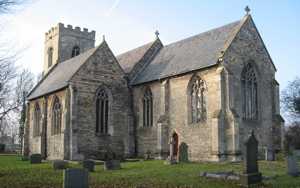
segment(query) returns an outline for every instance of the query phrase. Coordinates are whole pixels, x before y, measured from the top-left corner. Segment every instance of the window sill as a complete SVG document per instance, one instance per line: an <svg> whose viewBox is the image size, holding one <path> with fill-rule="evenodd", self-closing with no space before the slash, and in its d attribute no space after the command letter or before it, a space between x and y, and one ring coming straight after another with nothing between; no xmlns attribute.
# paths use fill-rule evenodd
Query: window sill
<svg viewBox="0 0 300 188"><path fill-rule="evenodd" d="M96 133L95 135L99 137L107 137L112 136L110 134L106 133Z"/></svg>
<svg viewBox="0 0 300 188"><path fill-rule="evenodd" d="M188 123L189 126L199 126L204 125L208 122L204 120L203 121L195 122L191 123L193 122Z"/></svg>

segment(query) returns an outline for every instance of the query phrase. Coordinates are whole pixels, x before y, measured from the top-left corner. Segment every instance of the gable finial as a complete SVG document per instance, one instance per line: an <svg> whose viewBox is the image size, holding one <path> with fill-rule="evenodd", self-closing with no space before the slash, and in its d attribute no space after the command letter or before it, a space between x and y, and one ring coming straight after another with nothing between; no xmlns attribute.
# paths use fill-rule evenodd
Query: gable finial
<svg viewBox="0 0 300 188"><path fill-rule="evenodd" d="M245 10L247 16L248 15L249 15L251 10L248 5L247 5L244 10Z"/></svg>
<svg viewBox="0 0 300 188"><path fill-rule="evenodd" d="M155 31L156 38L159 38L159 34L160 34L158 30Z"/></svg>
<svg viewBox="0 0 300 188"><path fill-rule="evenodd" d="M102 36L103 40L104 42L105 40L105 35Z"/></svg>

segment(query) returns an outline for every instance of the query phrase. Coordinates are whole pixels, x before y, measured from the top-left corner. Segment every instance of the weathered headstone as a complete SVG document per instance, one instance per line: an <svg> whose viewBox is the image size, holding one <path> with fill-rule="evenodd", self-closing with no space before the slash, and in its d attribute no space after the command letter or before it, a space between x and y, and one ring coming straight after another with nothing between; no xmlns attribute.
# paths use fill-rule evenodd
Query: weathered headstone
<svg viewBox="0 0 300 188"><path fill-rule="evenodd" d="M175 156L173 155L174 151L175 140L173 138L172 136L169 143L170 151L169 155L165 162L165 164L172 165L172 164L176 164L177 162Z"/></svg>
<svg viewBox="0 0 300 188"><path fill-rule="evenodd" d="M151 158L151 151L149 150L147 150L144 156L144 160L150 160Z"/></svg>
<svg viewBox="0 0 300 188"><path fill-rule="evenodd" d="M38 164L42 162L42 158L41 154L32 154L30 157L30 163L33 164Z"/></svg>
<svg viewBox="0 0 300 188"><path fill-rule="evenodd" d="M187 162L189 161L188 156L188 145L186 143L182 142L179 147L179 154L178 158L179 162Z"/></svg>
<svg viewBox="0 0 300 188"><path fill-rule="evenodd" d="M291 153L290 151L288 155L287 156L287 171L288 175L293 176L299 176L299 171L297 161L298 163L298 161L297 157L293 151Z"/></svg>
<svg viewBox="0 0 300 188"><path fill-rule="evenodd" d="M265 160L270 161L274 161L275 159L275 153L273 149L269 147L265 147Z"/></svg>
<svg viewBox="0 0 300 188"><path fill-rule="evenodd" d="M63 184L63 188L87 188L89 187L88 178L88 171L85 169L66 169L64 172L63 177L64 179Z"/></svg>
<svg viewBox="0 0 300 188"><path fill-rule="evenodd" d="M68 162L63 160L57 160L53 161L53 169L56 170L67 169L68 167Z"/></svg>
<svg viewBox="0 0 300 188"><path fill-rule="evenodd" d="M252 130L251 134L245 143L244 159L243 164L243 169L244 167L243 173L240 178L242 185L247 186L247 187L252 184L259 183L262 181L262 176L260 172L258 170L257 155L258 157L258 142L254 135L254 133Z"/></svg>
<svg viewBox="0 0 300 188"><path fill-rule="evenodd" d="M90 172L94 172L95 170L95 162L92 160L85 160L82 162L83 168L84 168L88 170Z"/></svg>
<svg viewBox="0 0 300 188"><path fill-rule="evenodd" d="M108 160L104 162L104 170L117 170L121 168L120 161L121 160Z"/></svg>

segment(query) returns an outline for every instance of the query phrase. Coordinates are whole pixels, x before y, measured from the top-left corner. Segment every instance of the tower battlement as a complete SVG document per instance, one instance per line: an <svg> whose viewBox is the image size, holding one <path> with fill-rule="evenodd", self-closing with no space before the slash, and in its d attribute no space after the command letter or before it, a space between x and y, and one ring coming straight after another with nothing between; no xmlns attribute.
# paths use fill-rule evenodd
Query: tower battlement
<svg viewBox="0 0 300 188"><path fill-rule="evenodd" d="M91 48L95 47L95 36L96 32L94 30L90 31L86 28L74 27L71 25L66 25L66 27L63 23L59 23L54 27L53 27L45 33L44 66L44 75L56 64L65 61L86 51Z"/></svg>
<svg viewBox="0 0 300 188"><path fill-rule="evenodd" d="M80 37L85 38L91 40L95 40L95 34L96 32L94 30L90 31L86 28L82 28L82 29L79 27L78 26L74 27L71 25L67 25L66 27L63 23L59 23L54 27L53 27L45 33L45 41L50 40L55 36L59 34L62 35L66 34L69 35L75 35L76 37Z"/></svg>

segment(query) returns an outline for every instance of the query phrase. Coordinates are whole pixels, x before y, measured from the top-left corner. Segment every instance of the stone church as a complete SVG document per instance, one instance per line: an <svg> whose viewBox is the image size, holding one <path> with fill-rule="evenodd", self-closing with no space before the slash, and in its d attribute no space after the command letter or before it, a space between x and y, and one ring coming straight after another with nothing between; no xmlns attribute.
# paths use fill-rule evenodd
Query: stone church
<svg viewBox="0 0 300 188"><path fill-rule="evenodd" d="M125 157L142 156L149 152L154 158L165 159L169 154L169 142L172 137L174 144L173 155L178 157L181 146L185 145L189 161L233 161L240 160L246 137L253 130L259 142L259 153L263 152L265 147L277 150L281 147L281 140L284 121L279 112L279 85L275 78L276 69L249 12L242 19L212 30L166 45L161 42L157 32L155 40L120 55L114 55L104 38L99 46L95 46L95 32L59 23L45 34L45 53L43 78L28 95L26 122L24 141L24 154L41 153L45 159L57 159L80 160L87 158L101 158L108 147L118 156Z"/></svg>

